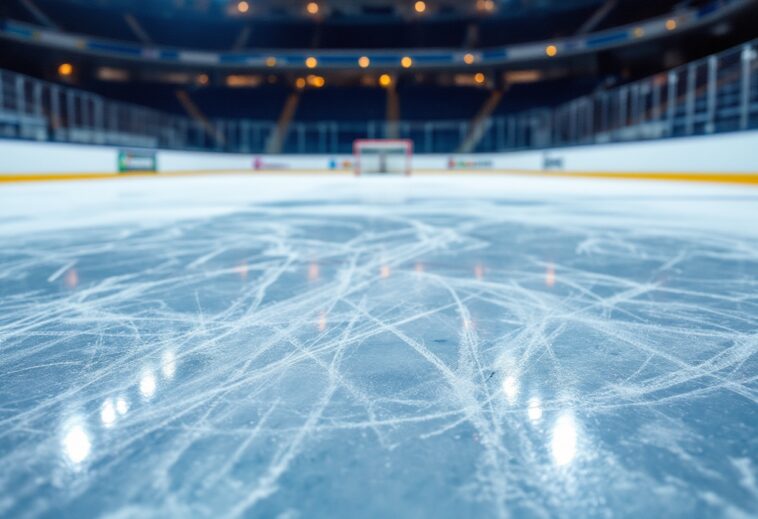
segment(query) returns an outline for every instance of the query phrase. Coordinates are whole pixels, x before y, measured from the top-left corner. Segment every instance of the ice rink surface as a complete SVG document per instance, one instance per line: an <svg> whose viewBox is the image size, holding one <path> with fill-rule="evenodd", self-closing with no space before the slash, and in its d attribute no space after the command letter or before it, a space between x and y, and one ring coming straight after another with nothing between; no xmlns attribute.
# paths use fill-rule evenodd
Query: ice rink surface
<svg viewBox="0 0 758 519"><path fill-rule="evenodd" d="M259 517L263 518L350 517L756 517L758 495L758 189L701 184L463 175L452 177L374 178L295 176L232 176L135 179L0 185L0 517Z"/></svg>

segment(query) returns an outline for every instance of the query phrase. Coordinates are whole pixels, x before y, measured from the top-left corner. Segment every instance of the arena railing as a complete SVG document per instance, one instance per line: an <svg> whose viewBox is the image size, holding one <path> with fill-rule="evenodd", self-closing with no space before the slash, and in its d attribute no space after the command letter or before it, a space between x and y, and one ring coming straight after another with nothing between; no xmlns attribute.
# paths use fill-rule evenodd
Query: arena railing
<svg viewBox="0 0 758 519"><path fill-rule="evenodd" d="M751 129L758 126L758 39L645 79L581 97L554 108L534 110L486 120L474 150L478 152L500 152L699 135ZM182 150L199 150L238 153L263 153L276 125L272 122L243 119L214 119L204 124L189 117L169 114L141 106L110 100L87 91L47 82L0 69L0 137L32 140ZM455 153L472 130L470 121L401 121L390 126L384 121L350 122L323 122L314 123L294 122L284 139L284 153L302 153L349 154L354 140L362 138L381 138L391 134L399 138L413 139L416 153Z"/></svg>

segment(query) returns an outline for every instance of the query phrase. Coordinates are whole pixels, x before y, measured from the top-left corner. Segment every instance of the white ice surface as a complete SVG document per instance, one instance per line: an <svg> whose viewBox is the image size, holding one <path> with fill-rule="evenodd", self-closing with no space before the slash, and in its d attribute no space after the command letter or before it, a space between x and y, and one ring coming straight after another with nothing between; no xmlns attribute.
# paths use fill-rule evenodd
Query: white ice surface
<svg viewBox="0 0 758 519"><path fill-rule="evenodd" d="M752 517L758 509L758 190L745 186L507 176L390 177L220 175L215 176L0 185L0 516L17 517L379 517L402 516L467 517Z"/></svg>

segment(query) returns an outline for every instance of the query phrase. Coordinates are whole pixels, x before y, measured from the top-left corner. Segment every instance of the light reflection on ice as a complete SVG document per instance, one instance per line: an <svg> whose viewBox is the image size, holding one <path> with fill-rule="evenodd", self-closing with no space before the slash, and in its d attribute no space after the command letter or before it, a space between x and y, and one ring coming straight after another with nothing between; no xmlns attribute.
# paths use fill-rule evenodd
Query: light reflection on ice
<svg viewBox="0 0 758 519"><path fill-rule="evenodd" d="M561 414L555 422L552 430L550 443L552 455L557 465L566 465L573 461L577 453L577 425L573 413L566 411Z"/></svg>
<svg viewBox="0 0 758 519"><path fill-rule="evenodd" d="M555 268L554 264L551 263L546 266L545 281L545 285L549 288L554 287L556 280Z"/></svg>
<svg viewBox="0 0 758 519"><path fill-rule="evenodd" d="M9 213L10 199L0 208L0 516L213 517L341 516L558 517L655 516L663 509L679 517L746 515L754 508L755 383L758 319L758 238L748 234L734 204L758 204L758 195L700 192L692 199L671 200L682 188L654 197L582 200L583 192L544 197L540 188L529 205L508 199L412 199L392 206L363 202L356 190L339 205L329 193L308 193L324 202L226 204L227 197L258 192L259 177L241 180L246 189L224 189L215 208L207 206L208 189L179 195L138 182L108 183L119 195L106 204L91 196L96 212L71 215L77 230L46 232L47 226L64 225L59 217ZM26 204L61 203L85 188L81 186ZM100 227L101 211L114 217ZM76 284L65 280L75 266ZM199 207L176 208L191 199ZM77 413L63 412L75 400ZM498 191L511 195L510 181ZM66 426L50 428L67 415ZM132 221L122 216L134 205Z"/></svg>
<svg viewBox="0 0 758 519"><path fill-rule="evenodd" d="M153 372L148 370L143 373L139 381L139 390L141 395L147 400L151 399L155 394L157 385L155 376Z"/></svg>
<svg viewBox="0 0 758 519"><path fill-rule="evenodd" d="M104 427L109 428L115 424L117 411L112 399L108 397L103 403L101 407L100 416L101 421Z"/></svg>
<svg viewBox="0 0 758 519"><path fill-rule="evenodd" d="M320 268L318 262L313 261L309 264L308 271L308 280L312 282L319 280L320 276Z"/></svg>
<svg viewBox="0 0 758 519"><path fill-rule="evenodd" d="M173 350L168 350L164 351L161 361L161 371L166 380L169 380L173 379L176 372L176 355Z"/></svg>
<svg viewBox="0 0 758 519"><path fill-rule="evenodd" d="M235 273L240 277L243 281L247 279L249 271L248 263L243 261L237 264L234 268Z"/></svg>
<svg viewBox="0 0 758 519"><path fill-rule="evenodd" d="M90 455L92 446L90 436L83 423L82 417L73 417L65 429L62 441L63 454L71 464L78 465L84 462Z"/></svg>
<svg viewBox="0 0 758 519"><path fill-rule="evenodd" d="M543 413L541 401L538 397L530 397L528 404L528 411L527 409L529 420L533 423L537 423L541 420Z"/></svg>
<svg viewBox="0 0 758 519"><path fill-rule="evenodd" d="M127 398L123 397L117 397L115 407L119 415L124 416L128 412L129 408L129 402Z"/></svg>
<svg viewBox="0 0 758 519"><path fill-rule="evenodd" d="M506 375L503 380L503 391L506 397L509 404L513 405L516 401L519 391L519 387L518 378L513 375Z"/></svg>
<svg viewBox="0 0 758 519"><path fill-rule="evenodd" d="M66 273L64 279L65 284L67 288L72 289L77 289L79 282L79 277L78 272L76 268L70 268Z"/></svg>

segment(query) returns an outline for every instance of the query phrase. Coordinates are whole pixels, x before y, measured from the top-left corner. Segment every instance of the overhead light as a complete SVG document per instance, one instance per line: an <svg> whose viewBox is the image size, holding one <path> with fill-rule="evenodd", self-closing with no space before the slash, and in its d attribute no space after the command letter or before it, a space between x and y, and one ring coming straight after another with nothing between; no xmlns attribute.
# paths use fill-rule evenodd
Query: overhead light
<svg viewBox="0 0 758 519"><path fill-rule="evenodd" d="M363 56L359 58L358 63L361 68L365 68L369 67L370 63L370 59L366 56Z"/></svg>
<svg viewBox="0 0 758 519"><path fill-rule="evenodd" d="M419 1L415 2L414 7L415 11L420 14L425 12L427 7L425 2L422 0L417 0Z"/></svg>
<svg viewBox="0 0 758 519"><path fill-rule="evenodd" d="M209 77L207 74L203 73L204 74L199 74L196 78L196 83L203 86L208 84L209 82Z"/></svg>
<svg viewBox="0 0 758 519"><path fill-rule="evenodd" d="M412 58L406 56L401 59L401 66L404 68L409 68L412 66L413 62Z"/></svg>
<svg viewBox="0 0 758 519"><path fill-rule="evenodd" d="M316 15L319 13L320 7L318 3L316 2L309 2L306 6L306 11L311 15Z"/></svg>
<svg viewBox="0 0 758 519"><path fill-rule="evenodd" d="M670 31L676 30L677 26L677 22L676 20L672 18L673 19L668 19L665 24L666 29Z"/></svg>
<svg viewBox="0 0 758 519"><path fill-rule="evenodd" d="M549 57L553 57L557 55L558 51L558 50L556 46L551 44L552 45L548 45L545 49L545 54Z"/></svg>
<svg viewBox="0 0 758 519"><path fill-rule="evenodd" d="M476 0L476 9L481 12L491 12L495 10L495 4L494 0Z"/></svg>
<svg viewBox="0 0 758 519"><path fill-rule="evenodd" d="M243 13L243 14L248 12L250 7L249 3L245 0L240 0L237 4L237 9L239 13Z"/></svg>
<svg viewBox="0 0 758 519"><path fill-rule="evenodd" d="M306 80L303 78L297 78L295 85L296 85L296 88L301 89L305 88L306 84Z"/></svg>
<svg viewBox="0 0 758 519"><path fill-rule="evenodd" d="M277 59L274 57L273 56L266 58L265 64L269 67L275 67L277 63Z"/></svg>
<svg viewBox="0 0 758 519"><path fill-rule="evenodd" d="M464 63L469 64L467 65L473 64L475 60L475 56L473 54L469 53L468 53L464 55L463 59Z"/></svg>
<svg viewBox="0 0 758 519"><path fill-rule="evenodd" d="M379 78L379 84L383 87L389 87L392 83L392 79L390 75L388 74L382 74Z"/></svg>
<svg viewBox="0 0 758 519"><path fill-rule="evenodd" d="M311 69L315 68L318 64L318 60L314 57L308 57L305 61L305 63L306 67Z"/></svg>
<svg viewBox="0 0 758 519"><path fill-rule="evenodd" d="M58 70L58 74L63 77L70 77L73 73L73 66L69 63L63 63L59 65Z"/></svg>
<svg viewBox="0 0 758 519"><path fill-rule="evenodd" d="M325 80L323 77L314 75L310 75L306 77L308 85L309 85L316 88L321 88L325 86Z"/></svg>
<svg viewBox="0 0 758 519"><path fill-rule="evenodd" d="M482 84L485 82L486 78L484 74L480 72L481 73L476 73L474 76L474 81L478 84Z"/></svg>

